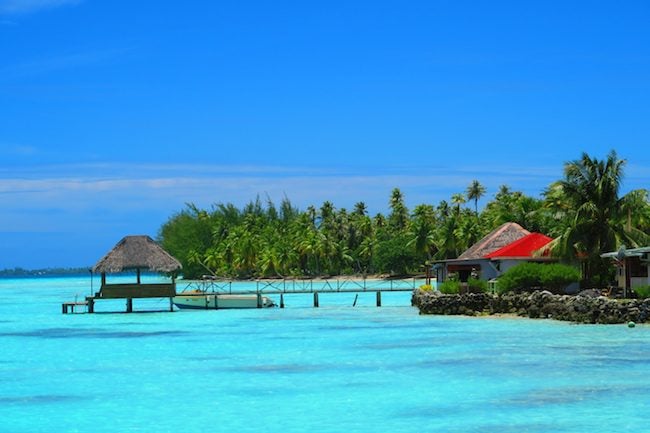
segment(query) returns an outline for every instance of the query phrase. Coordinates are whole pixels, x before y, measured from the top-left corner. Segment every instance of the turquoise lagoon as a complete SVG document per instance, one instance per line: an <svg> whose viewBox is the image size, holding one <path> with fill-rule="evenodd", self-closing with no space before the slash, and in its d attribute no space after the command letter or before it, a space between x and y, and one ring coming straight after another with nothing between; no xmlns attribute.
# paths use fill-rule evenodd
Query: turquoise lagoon
<svg viewBox="0 0 650 433"><path fill-rule="evenodd" d="M312 308L310 295L287 295L285 309L61 315L61 303L90 292L88 277L64 278L0 279L0 432L307 432L577 432L650 431L650 327L584 326L546 320L421 316L410 306L410 293L383 294L383 308L374 307L374 294L361 294L355 308L353 294L320 295L320 309ZM164 309L168 301L134 301L134 309ZM121 301L111 309L123 310Z"/></svg>

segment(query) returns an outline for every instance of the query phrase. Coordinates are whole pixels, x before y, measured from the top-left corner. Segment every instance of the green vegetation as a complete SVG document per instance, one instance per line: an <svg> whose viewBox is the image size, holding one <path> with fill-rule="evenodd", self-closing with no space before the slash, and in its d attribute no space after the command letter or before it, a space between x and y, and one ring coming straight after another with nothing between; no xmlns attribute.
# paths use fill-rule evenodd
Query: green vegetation
<svg viewBox="0 0 650 433"><path fill-rule="evenodd" d="M449 280L444 282L439 285L439 291L444 294L457 294L459 293L461 288L461 284L459 281L453 280Z"/></svg>
<svg viewBox="0 0 650 433"><path fill-rule="evenodd" d="M642 299L650 298L650 285L643 285L645 286L640 286L633 289L637 296Z"/></svg>
<svg viewBox="0 0 650 433"><path fill-rule="evenodd" d="M488 286L487 281L473 278L469 278L468 283L467 282L469 291L474 293L481 292L487 292L488 288Z"/></svg>
<svg viewBox="0 0 650 433"><path fill-rule="evenodd" d="M522 263L510 269L500 276L497 282L497 288L500 293L511 291L547 290L553 293L562 293L567 286L580 280L580 273L575 267L567 265L561 264Z"/></svg>
<svg viewBox="0 0 650 433"><path fill-rule="evenodd" d="M584 269L585 285L605 285L611 280L613 268L598 255L603 252L616 250L623 242L628 248L650 245L650 207L647 190L633 191L621 198L618 194L625 164L613 151L604 162L585 155L579 160L565 164L564 178L550 185L541 198L530 197L503 184L479 213L478 202L488 192L477 180L472 181L464 193L457 193L437 204L420 204L409 210L399 189L395 187L388 200L389 214L369 215L365 203L359 201L350 212L327 201L318 208L312 206L300 211L286 198L277 206L269 199L264 203L258 198L240 209L231 204L216 204L208 211L191 204L170 218L160 229L159 240L165 248L182 262L185 276L190 278L206 274L241 278L291 276L320 276L346 274L397 274L422 273L430 261L456 257L486 234L505 222L515 222L527 229L557 238L550 246L551 251L566 263Z"/></svg>
<svg viewBox="0 0 650 433"><path fill-rule="evenodd" d="M610 261L599 256L604 252L615 251L620 245L635 246L643 246L650 243L648 190L635 190L622 197L618 196L622 180L625 161L618 159L615 151L611 151L605 160L599 160L584 153L580 159L564 164L564 179L552 184L546 192L546 207L555 215L555 222L548 234L556 238L552 246L554 254L568 261L575 261L579 258L582 265L584 280L591 286L604 287L612 278L612 269Z"/></svg>
<svg viewBox="0 0 650 433"><path fill-rule="evenodd" d="M0 277L9 278L27 277L50 276L81 275L89 275L89 268L50 268L31 270L20 268L14 268L12 269L6 269L0 270Z"/></svg>

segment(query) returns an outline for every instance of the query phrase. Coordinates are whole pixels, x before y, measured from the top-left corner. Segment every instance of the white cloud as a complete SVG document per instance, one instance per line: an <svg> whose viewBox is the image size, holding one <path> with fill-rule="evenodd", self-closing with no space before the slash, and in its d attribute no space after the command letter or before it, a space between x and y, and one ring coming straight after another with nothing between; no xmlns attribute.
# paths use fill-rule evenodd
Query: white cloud
<svg viewBox="0 0 650 433"><path fill-rule="evenodd" d="M0 0L0 13L9 14L20 14L33 13L41 10L54 8L58 7L78 4L82 0Z"/></svg>

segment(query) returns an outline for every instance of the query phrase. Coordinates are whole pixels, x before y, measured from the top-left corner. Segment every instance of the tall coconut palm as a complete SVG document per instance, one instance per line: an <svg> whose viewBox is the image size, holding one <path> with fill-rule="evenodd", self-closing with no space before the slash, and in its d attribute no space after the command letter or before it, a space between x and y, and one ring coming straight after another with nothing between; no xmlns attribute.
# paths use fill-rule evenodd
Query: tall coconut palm
<svg viewBox="0 0 650 433"><path fill-rule="evenodd" d="M397 233L405 229L408 223L408 210L404 202L404 198L403 194L399 188L394 188L392 191L389 203L391 212L389 216L389 224Z"/></svg>
<svg viewBox="0 0 650 433"><path fill-rule="evenodd" d="M475 211L478 216L478 209L477 204L479 199L484 196L486 192L486 188L477 180L473 180L467 189L466 194L468 200L473 200L475 205Z"/></svg>
<svg viewBox="0 0 650 433"><path fill-rule="evenodd" d="M460 206L465 203L466 203L466 199L464 194L460 193L455 193L457 194L453 194L451 198L451 202L456 205L456 215L460 214Z"/></svg>
<svg viewBox="0 0 650 433"><path fill-rule="evenodd" d="M567 218L564 230L550 247L562 256L573 259L577 257L583 259L583 276L586 282L598 285L606 284L609 264L599 257L601 253L616 250L619 245L637 246L640 237L626 227L627 220L626 203L634 197L618 197L623 175L623 169L626 161L618 158L616 152L612 150L605 160L599 160L583 153L580 159L566 163L564 169L564 178L551 186L547 195L556 201L559 194L566 203L564 207Z"/></svg>

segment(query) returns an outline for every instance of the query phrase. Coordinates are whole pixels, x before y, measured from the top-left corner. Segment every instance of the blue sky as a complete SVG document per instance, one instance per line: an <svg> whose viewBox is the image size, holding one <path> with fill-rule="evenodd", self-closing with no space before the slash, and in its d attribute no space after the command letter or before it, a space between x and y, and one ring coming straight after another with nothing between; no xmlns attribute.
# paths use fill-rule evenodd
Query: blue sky
<svg viewBox="0 0 650 433"><path fill-rule="evenodd" d="M156 234L163 223L189 201L203 207L222 202L242 205L259 195L279 203L285 195L301 209L330 200L340 209L365 200L372 213L385 212L391 189L400 187L410 208L421 203L438 204L477 179L488 188L486 202L502 183L537 197L549 183L562 177L562 163L578 158L583 151L604 158L611 148L628 161L624 190L647 187L650 176L650 3L643 1L366 1L290 2L284 1L188 2L67 0L0 0L0 268L18 267L91 266L125 234Z"/></svg>

